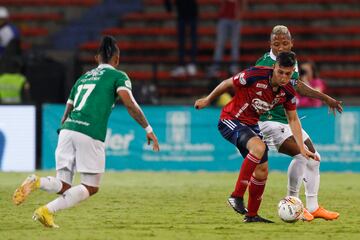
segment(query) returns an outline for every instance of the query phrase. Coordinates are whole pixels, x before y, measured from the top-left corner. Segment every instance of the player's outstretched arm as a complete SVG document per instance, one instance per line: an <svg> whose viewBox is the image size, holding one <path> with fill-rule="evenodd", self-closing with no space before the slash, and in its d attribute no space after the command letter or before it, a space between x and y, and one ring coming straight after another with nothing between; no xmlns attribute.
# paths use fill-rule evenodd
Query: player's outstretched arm
<svg viewBox="0 0 360 240"><path fill-rule="evenodd" d="M118 93L124 105L127 109L130 116L144 128L147 134L146 135L148 146L152 140L153 144L153 149L154 151L158 151L160 150L158 141L156 136L152 128L149 124L143 112L140 107L137 103L132 94L130 90L119 90Z"/></svg>
<svg viewBox="0 0 360 240"><path fill-rule="evenodd" d="M313 153L307 149L303 142L302 132L302 128L301 123L298 117L296 110L291 111L287 110L286 112L289 124L290 127L297 144L300 150L300 153L308 159L311 158L315 160L319 161L319 158Z"/></svg>
<svg viewBox="0 0 360 240"><path fill-rule="evenodd" d="M335 116L337 111L342 114L343 109L342 105L342 101L339 101L319 91L314 89L302 81L298 80L296 91L303 96L314 98L322 100L325 104L327 104L330 109L333 113Z"/></svg>
<svg viewBox="0 0 360 240"><path fill-rule="evenodd" d="M201 109L206 107L209 105L218 97L229 90L229 89L233 87L233 83L232 78L230 78L223 81L206 97L196 100L194 107L197 109Z"/></svg>

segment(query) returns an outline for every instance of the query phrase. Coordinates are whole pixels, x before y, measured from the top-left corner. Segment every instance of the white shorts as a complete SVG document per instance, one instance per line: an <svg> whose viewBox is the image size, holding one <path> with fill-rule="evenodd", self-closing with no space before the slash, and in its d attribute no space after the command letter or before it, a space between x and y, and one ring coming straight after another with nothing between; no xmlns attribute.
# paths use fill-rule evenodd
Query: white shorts
<svg viewBox="0 0 360 240"><path fill-rule="evenodd" d="M79 132L64 129L60 131L58 140L58 144L55 152L56 164L56 170L67 169L72 172L76 171L82 173L103 173L105 170L105 144L86 135Z"/></svg>
<svg viewBox="0 0 360 240"><path fill-rule="evenodd" d="M98 187L100 186L100 183L103 173L80 173L80 177L81 183L87 185L87 186ZM70 185L72 185L74 176L74 172L69 170L67 168L63 168L56 171L56 178Z"/></svg>
<svg viewBox="0 0 360 240"><path fill-rule="evenodd" d="M263 139L268 146L271 147L275 146L278 151L280 147L286 139L293 135L291 130L289 124L284 124L279 122L271 121L260 122L262 121L258 122L260 129L263 134L264 138ZM302 129L302 133L303 141L309 139L309 135Z"/></svg>

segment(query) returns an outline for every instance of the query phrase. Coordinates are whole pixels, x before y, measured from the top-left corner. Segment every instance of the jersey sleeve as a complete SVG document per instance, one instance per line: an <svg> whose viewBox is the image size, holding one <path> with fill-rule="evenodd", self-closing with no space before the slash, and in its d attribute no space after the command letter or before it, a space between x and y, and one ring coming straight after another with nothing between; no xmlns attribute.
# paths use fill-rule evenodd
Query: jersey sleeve
<svg viewBox="0 0 360 240"><path fill-rule="evenodd" d="M120 90L125 90L130 91L132 90L132 86L131 81L127 74L124 72L119 71L117 75L115 80L115 84L116 92L118 92Z"/></svg>
<svg viewBox="0 0 360 240"><path fill-rule="evenodd" d="M291 86L290 82L285 88L286 96L286 100L283 104L284 108L289 111L296 110L296 96L295 89Z"/></svg>
<svg viewBox="0 0 360 240"><path fill-rule="evenodd" d="M237 74L232 77L233 85L234 85L236 89L241 88L247 85L246 74L246 70L243 71Z"/></svg>
<svg viewBox="0 0 360 240"><path fill-rule="evenodd" d="M267 79L272 70L272 68L264 67L250 67L239 73L232 78L234 87L237 89L250 86L257 82L257 81Z"/></svg>
<svg viewBox="0 0 360 240"><path fill-rule="evenodd" d="M67 102L67 104L71 104L74 105L74 101L78 85L78 82L76 82L72 88L69 96Z"/></svg>

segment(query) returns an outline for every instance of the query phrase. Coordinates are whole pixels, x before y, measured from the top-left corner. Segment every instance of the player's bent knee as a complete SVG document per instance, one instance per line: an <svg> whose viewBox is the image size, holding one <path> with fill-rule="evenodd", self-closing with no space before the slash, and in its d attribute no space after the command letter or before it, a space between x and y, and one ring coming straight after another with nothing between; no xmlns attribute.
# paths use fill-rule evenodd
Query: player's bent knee
<svg viewBox="0 0 360 240"><path fill-rule="evenodd" d="M264 154L266 149L266 145L260 140L255 142L254 141L254 145L253 143L249 148L249 152L254 155L258 157L259 158L261 158Z"/></svg>

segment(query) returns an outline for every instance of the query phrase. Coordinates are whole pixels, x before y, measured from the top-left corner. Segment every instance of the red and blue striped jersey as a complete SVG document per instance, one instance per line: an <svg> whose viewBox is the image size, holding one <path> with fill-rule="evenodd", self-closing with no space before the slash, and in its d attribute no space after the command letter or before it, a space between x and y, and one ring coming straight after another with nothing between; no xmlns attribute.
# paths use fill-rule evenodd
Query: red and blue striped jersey
<svg viewBox="0 0 360 240"><path fill-rule="evenodd" d="M223 119L236 119L247 125L253 125L257 124L260 115L278 105L283 105L286 110L296 110L296 104L295 91L290 82L287 85L279 87L275 93L269 83L273 73L273 68L265 67L251 67L237 74L232 77L233 83L235 90L235 95L229 103L223 107L220 118Z"/></svg>

